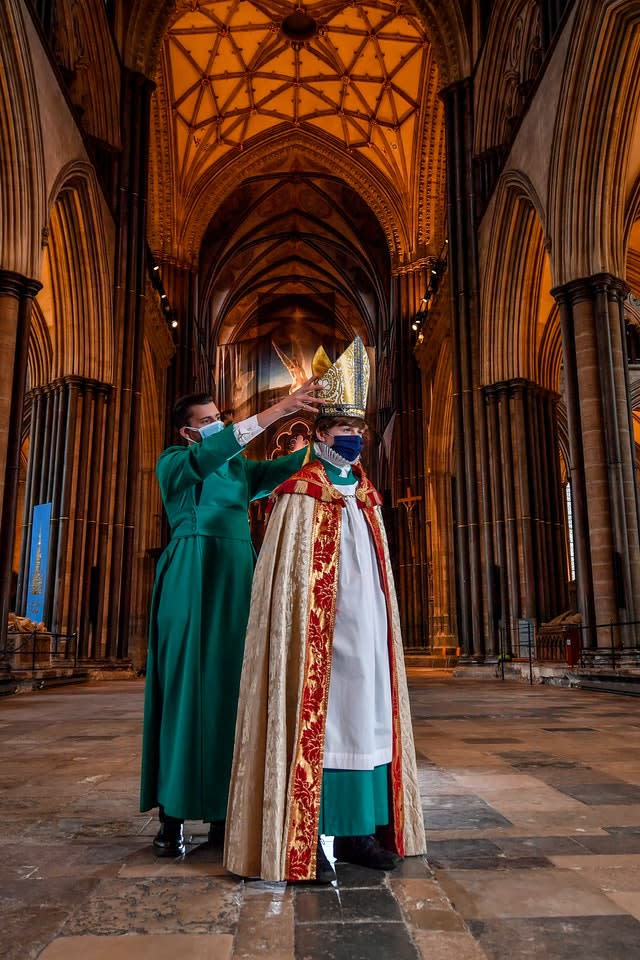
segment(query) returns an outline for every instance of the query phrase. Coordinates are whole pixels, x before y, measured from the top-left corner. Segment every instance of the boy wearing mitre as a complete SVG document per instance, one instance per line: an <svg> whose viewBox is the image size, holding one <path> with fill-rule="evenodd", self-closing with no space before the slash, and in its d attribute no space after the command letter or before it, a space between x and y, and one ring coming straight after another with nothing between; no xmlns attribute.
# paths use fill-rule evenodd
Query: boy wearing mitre
<svg viewBox="0 0 640 960"><path fill-rule="evenodd" d="M274 491L270 516L254 577L242 675L225 843L225 865L232 873L275 881L331 881L336 877L319 839L333 836L335 859L385 871L395 868L404 856L424 854L426 848L396 597L381 512L381 498L360 465L370 364L362 341L358 337L333 365L322 348L315 355L313 369L323 388L310 461Z"/></svg>

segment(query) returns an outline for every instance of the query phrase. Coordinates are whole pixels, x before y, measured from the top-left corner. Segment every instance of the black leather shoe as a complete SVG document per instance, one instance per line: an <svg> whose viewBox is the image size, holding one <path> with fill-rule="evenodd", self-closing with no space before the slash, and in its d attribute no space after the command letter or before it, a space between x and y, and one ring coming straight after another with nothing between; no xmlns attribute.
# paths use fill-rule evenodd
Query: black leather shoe
<svg viewBox="0 0 640 960"><path fill-rule="evenodd" d="M224 845L225 835L225 820L219 820L217 821L212 821L209 826L208 837L207 843L213 847L221 847Z"/></svg>
<svg viewBox="0 0 640 960"><path fill-rule="evenodd" d="M336 860L351 863L357 865L380 870L392 870L402 862L403 858L397 854L385 849L374 836L354 836L350 837L335 837L334 842L334 855Z"/></svg>
<svg viewBox="0 0 640 960"><path fill-rule="evenodd" d="M160 829L153 841L154 854L158 857L176 858L185 855L185 844L183 828L183 821L165 816L165 819L161 822Z"/></svg>
<svg viewBox="0 0 640 960"><path fill-rule="evenodd" d="M317 851L316 878L317 883L330 883L336 880L336 875L332 865L326 856L321 842L318 840Z"/></svg>

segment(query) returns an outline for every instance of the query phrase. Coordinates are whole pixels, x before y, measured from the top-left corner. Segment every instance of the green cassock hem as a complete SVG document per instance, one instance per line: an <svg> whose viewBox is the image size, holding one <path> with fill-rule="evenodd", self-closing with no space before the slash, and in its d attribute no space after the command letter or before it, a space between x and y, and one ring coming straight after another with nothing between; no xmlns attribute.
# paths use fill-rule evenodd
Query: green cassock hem
<svg viewBox="0 0 640 960"><path fill-rule="evenodd" d="M387 825L389 821L389 764L383 764L370 771L361 771L325 769L323 775L319 825L319 833L330 836L364 836L374 834L377 827Z"/></svg>

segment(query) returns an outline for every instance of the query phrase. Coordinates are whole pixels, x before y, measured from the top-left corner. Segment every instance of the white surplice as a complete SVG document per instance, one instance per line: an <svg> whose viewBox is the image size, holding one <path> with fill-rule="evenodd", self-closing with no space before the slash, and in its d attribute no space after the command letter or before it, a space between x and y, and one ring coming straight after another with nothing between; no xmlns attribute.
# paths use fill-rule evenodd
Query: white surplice
<svg viewBox="0 0 640 960"><path fill-rule="evenodd" d="M354 770L371 770L376 766L392 762L392 717L386 606L375 551L368 525L355 497L357 483L335 487L346 500L342 519L337 599L325 741L324 768L329 769Z"/></svg>

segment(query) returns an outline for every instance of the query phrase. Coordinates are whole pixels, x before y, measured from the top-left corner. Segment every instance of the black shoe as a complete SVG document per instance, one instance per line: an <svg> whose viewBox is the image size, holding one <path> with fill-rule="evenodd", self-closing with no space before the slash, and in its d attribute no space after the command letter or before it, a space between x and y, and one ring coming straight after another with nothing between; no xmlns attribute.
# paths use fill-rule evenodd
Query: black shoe
<svg viewBox="0 0 640 960"><path fill-rule="evenodd" d="M216 821L212 821L209 826L208 839L207 841L210 846L215 847L221 847L224 845L225 835L225 820L218 820Z"/></svg>
<svg viewBox="0 0 640 960"><path fill-rule="evenodd" d="M183 829L183 821L164 815L159 831L153 841L154 854L158 857L176 858L184 855L186 850Z"/></svg>
<svg viewBox="0 0 640 960"><path fill-rule="evenodd" d="M318 840L317 851L316 878L317 883L330 883L336 880L336 875L332 865L326 856L321 842Z"/></svg>
<svg viewBox="0 0 640 960"><path fill-rule="evenodd" d="M385 849L374 836L354 836L350 837L335 837L334 842L334 855L337 860L379 870L391 870L397 867L403 860L399 855Z"/></svg>

